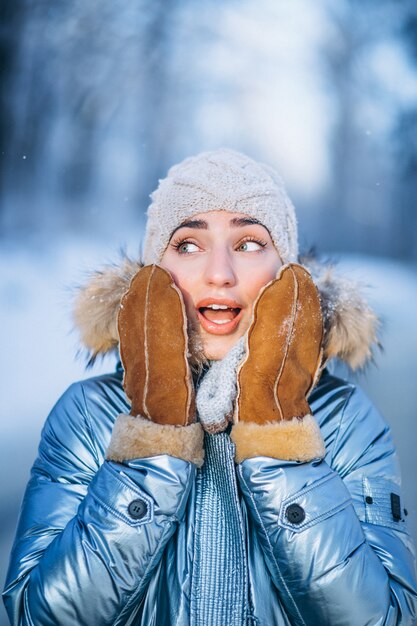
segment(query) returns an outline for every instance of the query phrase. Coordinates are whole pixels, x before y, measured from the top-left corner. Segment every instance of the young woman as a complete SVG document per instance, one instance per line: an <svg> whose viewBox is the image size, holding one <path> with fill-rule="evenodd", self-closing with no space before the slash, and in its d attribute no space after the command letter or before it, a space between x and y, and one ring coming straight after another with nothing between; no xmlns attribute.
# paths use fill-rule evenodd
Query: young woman
<svg viewBox="0 0 417 626"><path fill-rule="evenodd" d="M325 363L337 355L355 369L369 359L378 321L351 283L335 278L327 268L299 263L295 212L279 177L269 168L231 150L218 150L193 157L172 168L151 197L142 263L126 262L97 273L79 294L75 316L91 356L118 348L121 359L115 372L73 384L55 405L44 427L39 450L25 494L4 593L6 607L12 624L51 625L235 626L411 624L416 614L417 597L413 549L405 522L398 465L389 427L357 386L330 375Z"/></svg>

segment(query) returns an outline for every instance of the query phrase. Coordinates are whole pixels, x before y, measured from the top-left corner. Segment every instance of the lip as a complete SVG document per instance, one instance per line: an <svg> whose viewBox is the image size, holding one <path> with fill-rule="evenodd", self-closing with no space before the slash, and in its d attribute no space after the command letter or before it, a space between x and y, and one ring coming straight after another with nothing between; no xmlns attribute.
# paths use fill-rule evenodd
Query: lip
<svg viewBox="0 0 417 626"><path fill-rule="evenodd" d="M198 302L196 308L198 319L203 329L210 334L219 335L226 335L232 333L237 327L241 319L243 311L243 306L239 303L233 300L217 298L207 298ZM241 308L237 316L225 324L219 325L207 319L200 313L199 308L206 307L210 304L214 304L225 305L231 308Z"/></svg>
<svg viewBox="0 0 417 626"><path fill-rule="evenodd" d="M197 303L196 306L197 309L204 307L206 307L210 304L214 304L225 305L231 308L238 308L242 309L243 305L233 300L221 298L205 298Z"/></svg>

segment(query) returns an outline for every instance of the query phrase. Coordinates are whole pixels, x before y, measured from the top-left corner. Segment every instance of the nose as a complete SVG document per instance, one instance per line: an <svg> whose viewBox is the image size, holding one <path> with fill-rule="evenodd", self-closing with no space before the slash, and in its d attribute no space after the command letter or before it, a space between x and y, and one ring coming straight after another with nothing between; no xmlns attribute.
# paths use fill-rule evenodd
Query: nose
<svg viewBox="0 0 417 626"><path fill-rule="evenodd" d="M230 287L235 285L237 280L236 274L233 265L232 259L227 249L222 249L215 247L207 257L204 272L204 277L206 284L212 285L218 287Z"/></svg>

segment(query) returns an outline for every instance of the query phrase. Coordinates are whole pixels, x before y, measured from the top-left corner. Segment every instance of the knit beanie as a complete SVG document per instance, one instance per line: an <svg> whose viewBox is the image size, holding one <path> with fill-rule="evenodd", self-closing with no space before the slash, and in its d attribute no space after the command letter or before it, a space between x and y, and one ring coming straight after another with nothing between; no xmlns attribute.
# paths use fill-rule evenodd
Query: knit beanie
<svg viewBox="0 0 417 626"><path fill-rule="evenodd" d="M243 154L229 149L218 149L187 158L169 169L167 177L159 181L159 186L151 195L151 203L148 209L143 251L143 261L145 265L160 262L173 231L185 220L197 214L218 210L242 213L259 220L268 230L283 263L297 262L298 252L297 224L294 207L286 192L282 179L271 167L255 161Z"/></svg>

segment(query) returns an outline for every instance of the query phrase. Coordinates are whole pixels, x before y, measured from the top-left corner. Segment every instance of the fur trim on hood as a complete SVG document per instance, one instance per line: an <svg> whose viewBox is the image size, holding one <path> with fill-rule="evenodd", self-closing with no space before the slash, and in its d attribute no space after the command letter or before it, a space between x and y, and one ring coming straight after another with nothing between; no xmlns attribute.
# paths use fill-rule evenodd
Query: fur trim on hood
<svg viewBox="0 0 417 626"><path fill-rule="evenodd" d="M332 265L320 263L315 259L305 256L298 261L308 269L319 291L324 321L324 361L337 357L343 361L353 370L364 367L366 363L372 360L374 346L381 347L378 337L380 323L376 315L365 301L358 283L336 274ZM128 288L131 280L142 265L139 261L134 261L123 255L121 263L111 265L93 273L87 283L79 288L75 301L74 312L74 322L80 333L82 343L87 352L90 366L99 355L118 350L117 316L122 296ZM198 336L194 333L190 333L190 363L193 368L199 367L205 361Z"/></svg>

